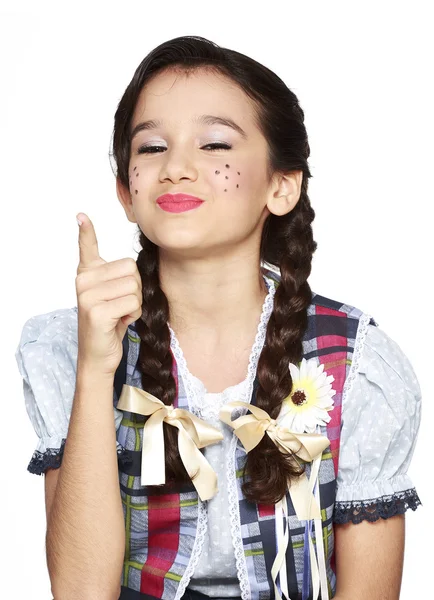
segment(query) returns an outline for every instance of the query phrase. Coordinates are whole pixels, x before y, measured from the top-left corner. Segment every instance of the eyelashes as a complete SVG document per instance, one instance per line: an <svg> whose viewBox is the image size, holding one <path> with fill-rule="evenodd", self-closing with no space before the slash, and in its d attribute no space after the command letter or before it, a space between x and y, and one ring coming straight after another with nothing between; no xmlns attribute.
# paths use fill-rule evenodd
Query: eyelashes
<svg viewBox="0 0 434 600"><path fill-rule="evenodd" d="M158 150L166 150L167 148L163 146L149 145L144 145L139 147L136 154L147 154L145 153L151 154L162 153ZM210 143L202 147L202 149L210 149L210 151L223 150L229 150L233 147L229 144L223 143Z"/></svg>

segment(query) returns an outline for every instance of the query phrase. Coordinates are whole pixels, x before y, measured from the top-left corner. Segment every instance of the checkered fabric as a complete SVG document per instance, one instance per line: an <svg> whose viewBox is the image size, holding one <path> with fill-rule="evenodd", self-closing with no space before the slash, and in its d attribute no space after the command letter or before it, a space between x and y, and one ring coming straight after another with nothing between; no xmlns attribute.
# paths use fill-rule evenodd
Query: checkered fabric
<svg viewBox="0 0 434 600"><path fill-rule="evenodd" d="M175 491L162 487L158 494L150 494L140 483L142 437L145 417L124 411L124 416L117 433L118 444L123 450L123 460L119 462L120 487L126 527L126 547L120 600L177 600L181 598L191 574L188 566L200 543L199 522L203 515L202 504L193 485L187 485ZM336 584L334 557L333 517L340 442L342 396L351 365L359 321L363 313L354 307L314 294L308 313L308 326L303 339L303 355L306 360L315 358L328 374L334 376L334 409L330 412L331 422L320 431L330 440L330 446L323 452L319 473L319 479L322 521L322 538L325 554L330 598L335 594ZM238 439L235 448L235 474L238 492L239 534L244 555L238 561L238 570L244 573L249 589L241 592L243 600L274 600L271 570L276 554L275 506L248 503L243 496L241 486L246 453ZM291 600L302 600L303 579L310 581L310 570L304 559L305 523L297 519L288 493L290 540L286 554L288 587ZM141 388L141 378L137 365L140 341L133 323L128 329L124 342L124 357L115 376L115 407L124 383ZM176 406L189 409L182 378L178 377L175 358L173 372L177 386ZM278 286L280 277L276 272L266 270L265 274ZM255 404L257 381L255 380L250 401ZM306 473L309 478L311 465L306 463ZM370 324L378 325L372 318Z"/></svg>

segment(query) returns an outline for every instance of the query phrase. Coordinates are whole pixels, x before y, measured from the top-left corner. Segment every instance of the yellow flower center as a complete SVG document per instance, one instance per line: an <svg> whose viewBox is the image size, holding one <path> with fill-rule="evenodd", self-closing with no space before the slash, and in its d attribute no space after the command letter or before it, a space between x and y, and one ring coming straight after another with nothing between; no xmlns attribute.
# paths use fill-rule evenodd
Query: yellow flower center
<svg viewBox="0 0 434 600"><path fill-rule="evenodd" d="M316 402L318 390L311 378L297 379L293 384L293 390L289 397L293 405L296 412L303 412L310 409Z"/></svg>

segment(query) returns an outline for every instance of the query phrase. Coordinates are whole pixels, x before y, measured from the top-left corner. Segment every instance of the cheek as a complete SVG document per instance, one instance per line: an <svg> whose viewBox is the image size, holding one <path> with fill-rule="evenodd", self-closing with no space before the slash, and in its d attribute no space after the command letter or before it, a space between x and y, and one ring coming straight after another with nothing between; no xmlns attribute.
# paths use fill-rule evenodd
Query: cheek
<svg viewBox="0 0 434 600"><path fill-rule="evenodd" d="M242 167L231 161L229 162L225 162L224 165L218 168L214 169L211 176L211 180L214 180L214 185L216 185L218 189L224 193L232 193L242 189L243 187L243 171Z"/></svg>
<svg viewBox="0 0 434 600"><path fill-rule="evenodd" d="M143 175L140 174L140 168L136 165L129 173L129 178L130 192L131 196L135 197L139 193L140 187L140 182L141 184L140 178L144 179L143 178Z"/></svg>

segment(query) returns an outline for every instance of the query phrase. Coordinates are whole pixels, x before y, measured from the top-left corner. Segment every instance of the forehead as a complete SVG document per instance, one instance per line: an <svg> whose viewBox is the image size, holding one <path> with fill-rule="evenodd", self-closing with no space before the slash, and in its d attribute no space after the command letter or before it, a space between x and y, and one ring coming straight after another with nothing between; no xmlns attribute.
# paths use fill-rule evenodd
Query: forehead
<svg viewBox="0 0 434 600"><path fill-rule="evenodd" d="M244 128L250 129L255 126L256 113L254 103L236 83L222 74L203 69L197 69L188 73L181 71L168 70L157 74L145 85L139 96L133 116L132 127L138 122L144 119L160 119L169 124L181 123L186 124L198 115L205 114L221 115L223 113L235 120Z"/></svg>

